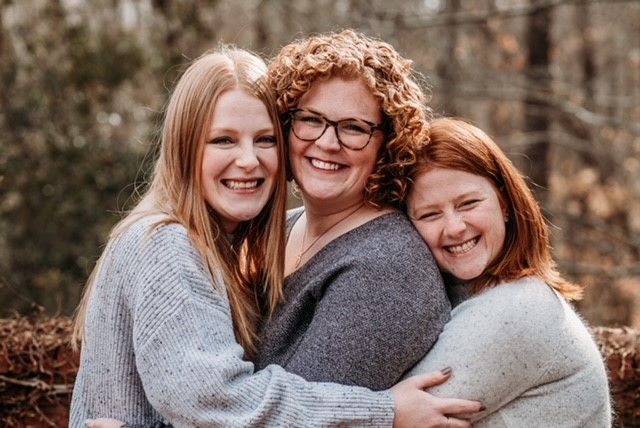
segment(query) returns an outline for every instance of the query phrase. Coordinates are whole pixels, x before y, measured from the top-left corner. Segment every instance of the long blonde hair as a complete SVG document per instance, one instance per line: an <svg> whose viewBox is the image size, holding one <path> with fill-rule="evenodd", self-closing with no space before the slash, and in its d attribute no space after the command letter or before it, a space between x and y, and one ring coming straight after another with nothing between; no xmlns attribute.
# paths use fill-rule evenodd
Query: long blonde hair
<svg viewBox="0 0 640 428"><path fill-rule="evenodd" d="M156 224L179 223L185 227L193 244L210 272L213 285L220 293L224 288L216 280L215 272L221 272L232 311L236 338L244 348L246 357L251 357L255 351L257 336L256 331L262 316L273 310L282 297L284 260L286 192L285 149L274 96L265 80L266 68L264 61L252 53L228 46L222 46L215 50L207 52L191 63L180 79L173 92L166 108L159 153L149 188L132 211L114 227L109 237L110 242L143 216L163 214L166 219ZM278 144L279 167L274 193L261 213L255 218L240 225L230 241L216 213L209 207L204 198L201 170L204 148L216 101L223 92L238 88L263 101L273 122ZM78 348L84 335L85 319L90 296L107 250L106 248L88 280L77 314L74 326L73 343Z"/></svg>

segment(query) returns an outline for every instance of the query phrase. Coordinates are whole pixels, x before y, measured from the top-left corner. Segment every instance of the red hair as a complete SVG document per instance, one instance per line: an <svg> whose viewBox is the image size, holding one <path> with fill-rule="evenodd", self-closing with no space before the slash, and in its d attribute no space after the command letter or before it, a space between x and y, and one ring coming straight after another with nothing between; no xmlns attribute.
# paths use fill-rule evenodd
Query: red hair
<svg viewBox="0 0 640 428"><path fill-rule="evenodd" d="M480 276L471 281L474 294L500 283L534 275L539 277L570 301L582 298L582 288L563 279L558 271L557 266L552 257L547 223L533 194L522 176L511 161L492 139L480 129L460 119L440 118L432 121L430 127L430 142L422 147L417 154L417 162L410 175L412 179L434 168L441 168L459 170L486 178L491 182L496 191L502 207L507 208L509 220L506 224L505 242L501 251Z"/></svg>

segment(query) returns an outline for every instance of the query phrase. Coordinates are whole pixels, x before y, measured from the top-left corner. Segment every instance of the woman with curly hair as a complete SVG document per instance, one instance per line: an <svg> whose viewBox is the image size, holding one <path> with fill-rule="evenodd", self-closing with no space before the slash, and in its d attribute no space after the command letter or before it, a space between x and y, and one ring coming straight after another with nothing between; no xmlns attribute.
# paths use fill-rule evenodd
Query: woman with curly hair
<svg viewBox="0 0 640 428"><path fill-rule="evenodd" d="M439 271L427 246L398 207L406 191L407 184L401 173L415 162L413 146L427 140L428 117L425 96L409 60L402 58L391 45L349 30L338 33L311 36L286 45L270 64L268 74L270 84L275 90L287 140L290 173L304 206L289 213L285 263L285 304L279 306L261 329L257 360L258 368L274 363L309 380L329 381L381 390L390 387L430 349L449 317L450 307Z"/></svg>

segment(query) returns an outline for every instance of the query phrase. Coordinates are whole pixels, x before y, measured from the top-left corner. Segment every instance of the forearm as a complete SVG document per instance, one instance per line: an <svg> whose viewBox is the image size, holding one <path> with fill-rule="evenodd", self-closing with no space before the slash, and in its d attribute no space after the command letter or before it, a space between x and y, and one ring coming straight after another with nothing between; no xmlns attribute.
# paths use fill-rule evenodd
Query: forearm
<svg viewBox="0 0 640 428"><path fill-rule="evenodd" d="M162 329L171 332L149 342L140 352L138 363L149 401L160 414L176 426L309 426L391 426L393 418L393 400L389 392L375 393L363 388L352 388L331 384L312 384L275 366L271 366L264 370L254 374L252 364L241 360L242 349L234 341L232 336L213 332L206 333L194 326L199 324L194 314L196 308L190 313L188 326L184 322L184 317L170 317L164 320ZM193 334L194 329L200 332L200 340L205 342L198 343ZM210 331L216 327L207 326Z"/></svg>

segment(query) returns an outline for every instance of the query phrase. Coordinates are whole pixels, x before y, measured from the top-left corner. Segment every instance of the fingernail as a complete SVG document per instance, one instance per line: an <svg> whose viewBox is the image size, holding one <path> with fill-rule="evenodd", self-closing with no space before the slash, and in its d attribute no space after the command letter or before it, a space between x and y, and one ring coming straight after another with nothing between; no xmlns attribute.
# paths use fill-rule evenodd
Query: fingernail
<svg viewBox="0 0 640 428"><path fill-rule="evenodd" d="M482 405L479 410L481 412L487 409L486 408L484 405L483 405Z"/></svg>
<svg viewBox="0 0 640 428"><path fill-rule="evenodd" d="M447 367L441 370L441 374L446 375L450 373L452 371L451 367Z"/></svg>
<svg viewBox="0 0 640 428"><path fill-rule="evenodd" d="M94 422L94 419L86 419L84 422L85 427L89 428L88 427Z"/></svg>

